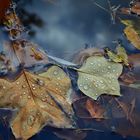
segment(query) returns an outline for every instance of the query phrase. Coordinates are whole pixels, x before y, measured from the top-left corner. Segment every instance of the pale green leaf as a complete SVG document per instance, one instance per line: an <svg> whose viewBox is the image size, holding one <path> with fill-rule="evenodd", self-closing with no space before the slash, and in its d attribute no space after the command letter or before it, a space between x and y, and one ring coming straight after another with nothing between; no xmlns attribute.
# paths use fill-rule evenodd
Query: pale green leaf
<svg viewBox="0 0 140 140"><path fill-rule="evenodd" d="M102 56L93 56L88 58L80 69L78 69L78 76L79 74L78 83L79 89L86 95L94 99L95 100L97 100L98 97L103 94L115 95L120 96L120 86L118 81L118 77L121 75L123 67L121 64L112 62L109 61Z"/></svg>

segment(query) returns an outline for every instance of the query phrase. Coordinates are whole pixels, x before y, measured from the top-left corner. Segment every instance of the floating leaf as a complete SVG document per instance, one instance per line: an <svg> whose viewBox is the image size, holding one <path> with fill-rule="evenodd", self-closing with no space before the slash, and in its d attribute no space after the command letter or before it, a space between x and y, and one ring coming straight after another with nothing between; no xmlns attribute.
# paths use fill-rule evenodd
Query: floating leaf
<svg viewBox="0 0 140 140"><path fill-rule="evenodd" d="M7 57L9 60L13 60L11 65L14 67L16 67L20 65L21 64L19 63L24 64L25 67L29 67L35 64L47 64L49 62L48 59L47 54L43 54L42 52L37 49L37 45L31 42L25 41L16 41L11 44L12 43L5 42L4 47L4 52L5 52Z"/></svg>
<svg viewBox="0 0 140 140"><path fill-rule="evenodd" d="M90 97L95 100L97 100L98 97L103 94L116 95L120 96L120 86L118 82L118 78L122 72L123 67L122 66L121 64L110 62L103 57L101 56L94 56L88 58L80 69L78 69L78 76L79 74L78 83L79 89L86 95Z"/></svg>
<svg viewBox="0 0 140 140"><path fill-rule="evenodd" d="M120 76L120 80L121 79L123 83L127 85L132 84L136 82L136 78L135 78L133 73L128 72L123 74Z"/></svg>
<svg viewBox="0 0 140 140"><path fill-rule="evenodd" d="M120 12L123 14L132 15L130 16L135 16L139 17L140 13L140 1L134 0L132 0L130 3L130 7L128 8L121 8Z"/></svg>
<svg viewBox="0 0 140 140"><path fill-rule="evenodd" d="M58 137L63 140L84 140L87 135L88 134L84 131L80 130L64 129L63 130L61 129L57 130L54 130L54 134Z"/></svg>
<svg viewBox="0 0 140 140"><path fill-rule="evenodd" d="M126 51L122 45L123 44L118 44L117 48L116 49L116 53L115 53L110 50L108 49L110 48L105 48L105 51L110 60L117 63L122 63L126 66L129 66L128 61L128 57Z"/></svg>
<svg viewBox="0 0 140 140"><path fill-rule="evenodd" d="M48 56L49 58L58 63L62 65L73 66L77 66L77 65L73 63L60 58L49 55Z"/></svg>
<svg viewBox="0 0 140 140"><path fill-rule="evenodd" d="M117 102L120 108L122 108L123 111L125 115L127 120L130 120L133 125L135 125L135 122L134 122L132 114L134 110L135 106L136 99L135 98L130 102L132 103L127 103L120 101L117 99L115 99Z"/></svg>
<svg viewBox="0 0 140 140"><path fill-rule="evenodd" d="M122 46L121 45L121 44L116 48L117 54L122 60L122 63L127 66L129 66L128 61L128 56L124 47Z"/></svg>
<svg viewBox="0 0 140 140"><path fill-rule="evenodd" d="M11 122L11 127L14 134L16 138L21 138L26 140L38 132L46 125L50 125L56 127L67 128L71 128L73 127L73 123L71 117L70 117L73 113L71 106L68 102L67 99L67 94L69 90L71 85L70 80L63 71L63 70L58 67L54 66L50 68L49 68L47 72L46 72L40 76L32 74L28 72L23 70L22 74L14 81L9 81L4 79L0 79L0 106L6 108L10 107L19 109L18 110L18 112ZM59 77L55 76L57 75L56 71L59 71ZM41 76L44 75L45 75L45 77Z"/></svg>
<svg viewBox="0 0 140 140"><path fill-rule="evenodd" d="M3 0L5 1L1 2L0 7L0 21L4 21L3 20L5 17L5 13L8 8L9 8L11 1L12 0Z"/></svg>
<svg viewBox="0 0 140 140"><path fill-rule="evenodd" d="M104 119L105 118L105 114L104 114L106 110L99 104L89 99L88 99L86 103L86 107L90 114L92 118L99 119Z"/></svg>
<svg viewBox="0 0 140 140"><path fill-rule="evenodd" d="M86 107L90 114L92 118L99 119L104 119L105 115L104 117L105 109L95 102L92 101L88 99L86 103Z"/></svg>
<svg viewBox="0 0 140 140"><path fill-rule="evenodd" d="M132 43L132 46L133 44L135 48L136 47L138 49L140 49L140 44L139 46L140 42L140 38L137 32L131 27L126 27L124 31L125 35L126 35L128 40Z"/></svg>
<svg viewBox="0 0 140 140"><path fill-rule="evenodd" d="M139 34L135 28L134 27L132 22L130 21L132 20L122 20L122 23L126 25L126 28L124 29L124 33L129 41L130 41L132 45L138 49L140 49L140 38Z"/></svg>
<svg viewBox="0 0 140 140"><path fill-rule="evenodd" d="M104 53L103 49L95 48L94 47L90 48L82 49L75 53L73 57L73 61L74 63L79 65L80 64L81 65L88 57L95 56L103 56L104 54Z"/></svg>
<svg viewBox="0 0 140 140"><path fill-rule="evenodd" d="M117 63L122 63L123 62L121 57L110 50L111 49L105 48L105 51L110 60Z"/></svg>

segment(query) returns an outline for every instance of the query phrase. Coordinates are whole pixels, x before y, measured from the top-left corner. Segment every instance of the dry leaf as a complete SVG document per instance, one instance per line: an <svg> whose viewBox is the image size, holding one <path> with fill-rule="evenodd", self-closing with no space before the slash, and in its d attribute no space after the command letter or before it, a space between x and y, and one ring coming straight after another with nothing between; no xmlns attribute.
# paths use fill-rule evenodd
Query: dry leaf
<svg viewBox="0 0 140 140"><path fill-rule="evenodd" d="M23 71L23 72L15 81L11 82L4 79L0 79L0 106L5 108L9 107L16 108L18 109L18 113L13 119L11 122L11 127L14 134L16 138L21 138L25 140L31 137L42 129L43 126L48 125L55 126L53 127L71 128L73 127L73 123L71 119L71 116L73 113L70 103L68 103L67 98L67 94L71 86L71 84L70 80L63 71L63 70L56 66L54 66L50 68L49 67L48 71L40 76L32 74L26 71ZM45 77L41 76L45 74Z"/></svg>
<svg viewBox="0 0 140 140"><path fill-rule="evenodd" d="M118 82L118 78L121 74L123 69L122 65L118 63L110 62L103 57L101 56L92 56L94 57L89 57L80 69L78 69L78 76L79 74L78 83L79 89L86 95L90 97L95 100L97 100L98 97L103 94L115 95L120 96L120 86Z"/></svg>

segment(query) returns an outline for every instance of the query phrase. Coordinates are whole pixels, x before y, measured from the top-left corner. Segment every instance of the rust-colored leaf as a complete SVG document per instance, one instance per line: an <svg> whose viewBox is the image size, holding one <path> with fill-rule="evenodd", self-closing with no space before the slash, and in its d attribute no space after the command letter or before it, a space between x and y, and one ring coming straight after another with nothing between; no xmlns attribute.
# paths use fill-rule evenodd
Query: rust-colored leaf
<svg viewBox="0 0 140 140"><path fill-rule="evenodd" d="M120 101L116 98L116 100L119 106L121 107L125 114L126 115L126 119L129 120L130 120L130 122L134 125L135 125L135 121L133 119L133 114L132 114L134 110L135 106L135 102L136 102L135 98L132 100L130 104L128 104L124 102Z"/></svg>
<svg viewBox="0 0 140 140"><path fill-rule="evenodd" d="M132 84L136 82L136 78L135 78L133 73L128 73L130 72L126 73L125 73L120 76L120 80L121 79L123 83L127 85Z"/></svg>
<svg viewBox="0 0 140 140"><path fill-rule="evenodd" d="M89 98L86 103L86 107L90 114L92 118L100 119L104 119L105 117L104 112L105 114L105 110L101 105L94 101L91 101Z"/></svg>
<svg viewBox="0 0 140 140"><path fill-rule="evenodd" d="M3 19L5 18L5 13L8 8L9 8L11 1L12 0L1 0L0 3L0 22L4 20Z"/></svg>

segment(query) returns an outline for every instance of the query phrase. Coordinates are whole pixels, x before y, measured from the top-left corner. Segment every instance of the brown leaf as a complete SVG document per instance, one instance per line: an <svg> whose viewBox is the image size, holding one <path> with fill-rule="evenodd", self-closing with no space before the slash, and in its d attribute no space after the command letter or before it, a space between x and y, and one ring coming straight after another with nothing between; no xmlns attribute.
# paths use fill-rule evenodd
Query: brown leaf
<svg viewBox="0 0 140 140"><path fill-rule="evenodd" d="M135 78L133 73L128 73L130 72L126 73L125 73L120 76L120 80L121 79L123 83L127 85L132 84L136 82L136 78Z"/></svg>
<svg viewBox="0 0 140 140"><path fill-rule="evenodd" d="M104 119L106 117L104 116L105 110L101 105L94 101L91 101L89 98L86 103L86 107L90 114L92 118L100 119Z"/></svg>
<svg viewBox="0 0 140 140"><path fill-rule="evenodd" d="M104 51L98 48L90 48L86 49L82 49L76 53L75 52L73 62L77 64L83 64L84 61L91 56L103 56L104 55Z"/></svg>
<svg viewBox="0 0 140 140"><path fill-rule="evenodd" d="M138 49L140 49L140 44L139 46L140 40L140 38L137 32L131 27L126 27L124 31L125 35L126 33L127 38L132 44L132 45Z"/></svg>
<svg viewBox="0 0 140 140"><path fill-rule="evenodd" d="M126 119L129 120L130 120L130 122L134 125L135 125L135 121L133 119L133 113L135 106L136 99L134 98L131 102L130 104L120 101L116 98L117 99L115 99L124 112L126 116Z"/></svg>
<svg viewBox="0 0 140 140"><path fill-rule="evenodd" d="M14 60L14 62L12 61L11 62L13 66L14 67L18 66L21 62L22 65L23 63L25 67L27 67L37 64L47 64L49 61L47 55L48 54L43 53L39 50L37 45L31 42L25 41L16 41L11 44L12 43L5 42L4 46L4 50L8 59L11 60Z"/></svg>
<svg viewBox="0 0 140 140"><path fill-rule="evenodd" d="M46 125L50 125L56 127L67 128L71 128L73 127L73 123L70 116L74 113L73 112L70 103L68 103L67 98L67 94L71 86L70 80L63 71L63 70L58 67L54 66L53 66L46 72L44 77L42 76L35 75L23 70L22 74L14 81L8 81L4 79L0 79L0 106L6 108L4 107L16 108L18 109L18 113L13 118L11 122L11 127L14 134L16 138L21 138L26 140L38 132ZM57 75L56 71L58 71L58 76L55 75Z"/></svg>
<svg viewBox="0 0 140 140"><path fill-rule="evenodd" d="M5 14L6 10L9 8L11 1L11 0L1 0L0 9L0 22L5 18Z"/></svg>

